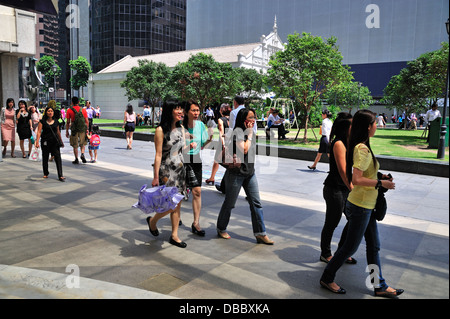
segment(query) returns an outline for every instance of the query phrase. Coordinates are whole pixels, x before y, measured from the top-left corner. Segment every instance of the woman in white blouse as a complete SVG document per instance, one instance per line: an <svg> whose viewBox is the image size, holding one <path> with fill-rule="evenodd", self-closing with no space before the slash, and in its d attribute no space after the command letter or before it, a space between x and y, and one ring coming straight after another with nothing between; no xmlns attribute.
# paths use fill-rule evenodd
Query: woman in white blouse
<svg viewBox="0 0 450 319"><path fill-rule="evenodd" d="M309 169L314 170L316 169L316 165L320 160L323 153L327 153L328 157L329 156L330 150L330 141L329 141L331 130L333 124L331 120L330 121L331 113L327 110L323 110L322 113L322 120L323 118L322 124L320 129L320 133L322 136L320 142L319 149L314 162L312 166L308 166Z"/></svg>

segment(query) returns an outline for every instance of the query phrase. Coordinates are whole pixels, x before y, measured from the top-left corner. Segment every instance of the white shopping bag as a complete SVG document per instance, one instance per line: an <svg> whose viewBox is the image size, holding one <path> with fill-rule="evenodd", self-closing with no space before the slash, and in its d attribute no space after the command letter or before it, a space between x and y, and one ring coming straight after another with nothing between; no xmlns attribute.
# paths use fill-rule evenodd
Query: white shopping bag
<svg viewBox="0 0 450 319"><path fill-rule="evenodd" d="M36 148L34 145L31 154L30 152L29 160L39 162L37 161L41 161L42 157L42 152L40 148Z"/></svg>

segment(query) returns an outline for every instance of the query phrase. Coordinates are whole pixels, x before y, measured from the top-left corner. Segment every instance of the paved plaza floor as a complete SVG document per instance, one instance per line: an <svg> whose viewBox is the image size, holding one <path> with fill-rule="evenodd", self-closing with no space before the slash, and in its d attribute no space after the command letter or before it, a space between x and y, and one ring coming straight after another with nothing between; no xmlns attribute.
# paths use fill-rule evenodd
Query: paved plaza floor
<svg viewBox="0 0 450 319"><path fill-rule="evenodd" d="M356 265L343 265L335 280L348 291L346 295L335 295L321 288L318 281L326 264L319 261L320 235L324 221L325 204L322 195L323 184L329 164L319 163L316 171L307 170L310 162L258 156L257 173L268 235L276 242L273 246L258 245L253 237L248 204L242 192L233 212L228 230L232 238L228 240L218 238L215 227L218 213L224 198L213 186L202 185L201 225L206 232L205 238L191 234L190 227L193 219L191 199L182 203L182 222L178 235L189 245L184 250L168 244L171 229L168 215L159 222L160 237L150 236L143 212L131 206L137 202L138 192L142 185L151 184L154 147L152 142L134 141L133 150L127 150L125 140L103 137L98 162L74 165L71 146L63 149L63 169L67 180L64 184L57 180L55 164L50 162L50 176L45 181L42 177L42 163L6 156L0 164L0 298L147 298L220 299L376 299L365 283L367 278L364 241L354 257L359 261ZM396 189L387 193L388 213L384 221L379 223L383 275L391 286L406 289L400 299L449 299L449 186L447 178L391 172L395 179ZM203 153L203 179L209 178L214 152L206 149ZM333 252L336 248L345 221L344 216L333 237ZM218 183L225 170L221 167L215 179Z"/></svg>

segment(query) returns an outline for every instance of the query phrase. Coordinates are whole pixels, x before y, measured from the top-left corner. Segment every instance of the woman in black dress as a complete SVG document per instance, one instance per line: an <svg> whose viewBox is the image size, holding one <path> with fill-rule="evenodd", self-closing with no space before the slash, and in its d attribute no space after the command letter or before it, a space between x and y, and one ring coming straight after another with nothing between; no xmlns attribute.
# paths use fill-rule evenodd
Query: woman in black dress
<svg viewBox="0 0 450 319"><path fill-rule="evenodd" d="M19 136L20 142L20 146L22 153L23 158L29 157L32 149L32 144L31 140L32 134L31 113L27 109L27 105L24 100L20 100L18 104L20 108L16 112L16 122L17 132ZM28 138L28 155L25 154L25 150L24 141Z"/></svg>

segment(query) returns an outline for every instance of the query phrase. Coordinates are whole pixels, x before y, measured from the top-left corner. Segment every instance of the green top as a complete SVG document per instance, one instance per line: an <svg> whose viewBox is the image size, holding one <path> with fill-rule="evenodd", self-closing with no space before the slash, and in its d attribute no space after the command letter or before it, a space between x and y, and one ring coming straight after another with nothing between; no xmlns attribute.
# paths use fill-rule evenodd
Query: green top
<svg viewBox="0 0 450 319"><path fill-rule="evenodd" d="M209 137L207 130L203 122L199 121L195 120L197 121L194 121L194 127L192 128L188 128L188 132L190 133L191 137L190 139L186 137L186 145L190 145L190 143L194 142L198 144L195 148L191 149L186 153L190 155L198 155L201 149L206 143L208 141Z"/></svg>

